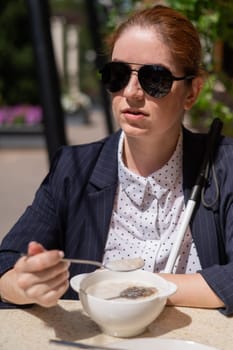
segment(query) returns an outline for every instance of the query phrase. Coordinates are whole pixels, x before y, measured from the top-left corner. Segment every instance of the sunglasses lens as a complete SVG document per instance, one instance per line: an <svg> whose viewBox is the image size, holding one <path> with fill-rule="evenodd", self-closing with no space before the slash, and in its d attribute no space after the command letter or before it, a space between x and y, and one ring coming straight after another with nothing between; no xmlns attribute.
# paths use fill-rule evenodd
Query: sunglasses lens
<svg viewBox="0 0 233 350"><path fill-rule="evenodd" d="M162 66L156 65L146 65L141 67L138 73L138 77L141 85L144 90L151 96L156 98L160 98L166 96L170 91L172 86L173 80L172 76L169 70Z"/></svg>
<svg viewBox="0 0 233 350"><path fill-rule="evenodd" d="M126 86L130 78L131 72L130 67L127 65L123 63L119 62L108 62L103 68L100 72L102 75L102 81L106 88L107 89L111 92L115 92L119 91Z"/></svg>
<svg viewBox="0 0 233 350"><path fill-rule="evenodd" d="M151 96L156 98L160 98L166 96L170 92L172 85L173 81L173 77L170 71L164 67L159 65L143 65L138 71L138 78L141 85L145 92ZM129 65L125 63L121 62L108 62L103 68L100 72L102 76L102 81L106 88L108 90L113 93L119 91L124 88L128 84L131 74L131 69Z"/></svg>

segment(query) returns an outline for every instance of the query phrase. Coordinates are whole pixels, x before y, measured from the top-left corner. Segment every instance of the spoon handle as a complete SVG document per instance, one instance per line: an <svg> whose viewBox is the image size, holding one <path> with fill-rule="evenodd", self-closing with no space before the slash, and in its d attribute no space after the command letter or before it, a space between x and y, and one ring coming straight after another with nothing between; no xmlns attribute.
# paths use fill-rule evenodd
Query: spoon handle
<svg viewBox="0 0 233 350"><path fill-rule="evenodd" d="M83 259L67 258L63 258L62 261L71 262L71 263L84 264L94 265L99 267L103 267L103 264L100 262L92 260ZM4 249L0 251L3 253L13 253L18 254L22 257L23 256L29 256L25 253L23 253L16 250L10 249Z"/></svg>
<svg viewBox="0 0 233 350"><path fill-rule="evenodd" d="M62 258L62 261L64 261L72 263L83 264L87 264L105 268L112 271L123 272L133 271L139 269L141 269L144 265L144 260L140 257L136 257L138 258L134 258L115 260L106 264L104 264L98 261L85 259L67 258ZM27 253L23 253L12 249L2 249L0 253L14 253L19 255L20 256L28 256Z"/></svg>
<svg viewBox="0 0 233 350"><path fill-rule="evenodd" d="M99 267L103 267L103 264L100 262L92 260L81 259L69 258L63 258L62 261L64 261L72 263L81 264L85 264L94 265Z"/></svg>

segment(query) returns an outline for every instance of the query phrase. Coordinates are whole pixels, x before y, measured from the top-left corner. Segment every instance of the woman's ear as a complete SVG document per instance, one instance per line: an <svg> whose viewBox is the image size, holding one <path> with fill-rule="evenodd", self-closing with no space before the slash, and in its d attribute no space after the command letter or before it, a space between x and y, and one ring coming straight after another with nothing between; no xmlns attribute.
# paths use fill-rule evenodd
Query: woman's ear
<svg viewBox="0 0 233 350"><path fill-rule="evenodd" d="M184 105L184 109L186 110L190 110L193 105L196 101L203 86L203 78L201 77L197 77L192 80L192 85L191 85L187 95L186 100Z"/></svg>

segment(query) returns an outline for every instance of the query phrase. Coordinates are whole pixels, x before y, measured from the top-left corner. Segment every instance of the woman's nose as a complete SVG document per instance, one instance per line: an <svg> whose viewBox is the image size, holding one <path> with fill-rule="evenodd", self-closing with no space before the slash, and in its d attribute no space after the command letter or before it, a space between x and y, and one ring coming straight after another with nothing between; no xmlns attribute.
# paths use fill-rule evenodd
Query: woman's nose
<svg viewBox="0 0 233 350"><path fill-rule="evenodd" d="M128 97L133 97L139 99L143 98L144 96L144 92L142 88L138 79L138 77L137 72L133 72L132 71L131 76L127 85L124 89L124 96L130 98Z"/></svg>

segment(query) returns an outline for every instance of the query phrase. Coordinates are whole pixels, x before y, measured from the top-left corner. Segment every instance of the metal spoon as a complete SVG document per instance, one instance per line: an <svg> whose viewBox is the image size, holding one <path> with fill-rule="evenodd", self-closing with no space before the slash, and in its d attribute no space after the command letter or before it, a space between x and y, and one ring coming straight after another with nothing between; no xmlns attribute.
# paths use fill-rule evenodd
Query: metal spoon
<svg viewBox="0 0 233 350"><path fill-rule="evenodd" d="M106 263L102 263L98 261L82 259L68 258L63 258L60 260L72 263L81 264L85 264L94 265L100 267L105 268L109 270L121 272L126 272L133 271L139 269L143 267L145 263L143 259L139 257L135 257L137 258L131 258L115 260L110 261ZM2 252L15 253L20 254L20 256L27 256L27 254L11 249L5 249L0 251Z"/></svg>
<svg viewBox="0 0 233 350"><path fill-rule="evenodd" d="M126 272L133 271L139 269L143 267L145 263L143 259L139 257L135 258L130 258L124 259L114 260L104 263L92 260L79 259L67 258L63 258L62 261L67 261L71 263L84 264L94 265L100 267L105 268L112 271L122 272Z"/></svg>
<svg viewBox="0 0 233 350"><path fill-rule="evenodd" d="M153 287L145 287L137 286L133 286L125 289L120 292L119 295L107 298L106 300L112 300L122 298L130 299L134 299L134 300L139 298L151 296L159 291L155 288Z"/></svg>

